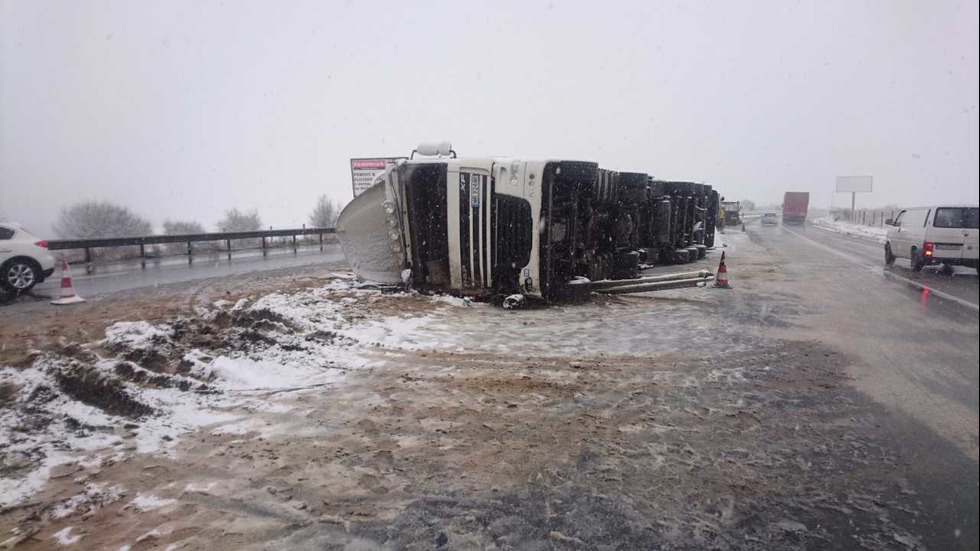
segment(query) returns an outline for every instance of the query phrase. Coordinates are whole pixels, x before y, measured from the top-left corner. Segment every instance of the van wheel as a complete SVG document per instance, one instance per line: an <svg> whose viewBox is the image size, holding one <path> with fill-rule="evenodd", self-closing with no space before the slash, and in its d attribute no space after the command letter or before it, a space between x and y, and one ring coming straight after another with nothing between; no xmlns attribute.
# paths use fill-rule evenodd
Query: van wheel
<svg viewBox="0 0 980 551"><path fill-rule="evenodd" d="M892 252L890 244L886 242L885 247L885 264L889 266L893 265L896 259L896 258Z"/></svg>
<svg viewBox="0 0 980 551"><path fill-rule="evenodd" d="M913 248L910 255L911 268L913 272L920 272L925 265L925 261L919 254L917 250Z"/></svg>
<svg viewBox="0 0 980 551"><path fill-rule="evenodd" d="M954 268L951 264L947 263L944 263L942 267L941 273L944 275L949 276L953 276L955 272Z"/></svg>

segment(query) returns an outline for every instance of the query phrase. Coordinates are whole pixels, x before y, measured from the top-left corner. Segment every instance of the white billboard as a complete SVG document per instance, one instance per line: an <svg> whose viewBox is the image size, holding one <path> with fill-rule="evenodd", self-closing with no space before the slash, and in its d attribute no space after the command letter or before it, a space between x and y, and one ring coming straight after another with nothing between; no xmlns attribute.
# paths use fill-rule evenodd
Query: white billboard
<svg viewBox="0 0 980 551"><path fill-rule="evenodd" d="M872 192L872 176L838 176L836 179L836 192Z"/></svg>

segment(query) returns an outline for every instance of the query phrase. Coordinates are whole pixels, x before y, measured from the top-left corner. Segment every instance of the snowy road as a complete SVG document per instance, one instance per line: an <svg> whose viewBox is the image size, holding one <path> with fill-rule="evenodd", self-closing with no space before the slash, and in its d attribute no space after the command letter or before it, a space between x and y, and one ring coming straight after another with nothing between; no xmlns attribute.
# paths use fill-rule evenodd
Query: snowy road
<svg viewBox="0 0 980 551"><path fill-rule="evenodd" d="M978 499L978 360L978 278L974 270L959 269L953 278L928 269L916 275L900 262L892 269L884 269L880 246L810 227L756 226L747 226L751 247L774 266L774 277L765 283L764 303L782 295L806 314L798 326L775 330L771 333L790 338L816 338L860 360L847 370L857 389L890 411L883 423L893 432L894 442L909 455L911 469L936 489L931 496L922 495L932 509L972 527L972 547L976 546ZM738 285L737 263L732 279ZM746 255L734 255L736 262ZM749 286L757 287L755 278Z"/></svg>

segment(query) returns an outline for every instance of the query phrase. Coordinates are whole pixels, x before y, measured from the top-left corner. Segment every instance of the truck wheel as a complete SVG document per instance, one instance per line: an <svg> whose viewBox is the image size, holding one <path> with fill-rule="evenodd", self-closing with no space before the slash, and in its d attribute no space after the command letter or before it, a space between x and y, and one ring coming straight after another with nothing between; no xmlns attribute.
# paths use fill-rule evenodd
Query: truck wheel
<svg viewBox="0 0 980 551"><path fill-rule="evenodd" d="M925 261L919 254L917 250L913 248L910 255L911 268L913 272L920 272L925 265Z"/></svg>
<svg viewBox="0 0 980 551"><path fill-rule="evenodd" d="M896 258L892 252L890 244L886 242L885 247L885 261L886 265L891 266L895 263Z"/></svg>

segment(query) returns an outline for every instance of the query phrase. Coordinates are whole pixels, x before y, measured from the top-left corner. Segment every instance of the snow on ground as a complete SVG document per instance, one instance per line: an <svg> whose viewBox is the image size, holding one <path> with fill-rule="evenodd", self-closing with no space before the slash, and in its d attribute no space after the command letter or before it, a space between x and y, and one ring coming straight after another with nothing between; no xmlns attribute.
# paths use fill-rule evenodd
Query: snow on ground
<svg viewBox="0 0 980 551"><path fill-rule="evenodd" d="M155 345L169 340L171 333L168 329L152 325L145 321L136 321L134 322L117 322L106 330L105 343L110 346L124 346L131 349L146 349L151 348Z"/></svg>
<svg viewBox="0 0 980 551"><path fill-rule="evenodd" d="M84 537L80 534L72 534L74 528L69 526L64 528L52 535L52 539L55 539L60 545L73 545L79 542Z"/></svg>
<svg viewBox="0 0 980 551"><path fill-rule="evenodd" d="M138 512L146 512L158 509L172 505L177 502L175 499L163 498L150 494L144 494L140 493L130 502L123 508L132 509Z"/></svg>
<svg viewBox="0 0 980 551"><path fill-rule="evenodd" d="M56 519L64 518L83 511L85 516L90 516L102 507L118 501L124 495L124 487L117 485L110 485L106 483L87 483L83 492L57 503L52 511L52 517Z"/></svg>
<svg viewBox="0 0 980 551"><path fill-rule="evenodd" d="M424 328L434 320L428 313L460 307L470 309L469 300L444 297L433 298L434 307L414 315L372 306L418 295L405 293L383 294L377 290L358 288L350 278L334 279L327 285L293 294L270 294L253 300L241 299L229 308L228 302L216 302L199 317L160 324L141 321L116 323L107 329L104 340L84 346L71 345L60 353L39 354L31 366L0 367L0 387L7 395L7 407L0 409L0 504L0 510L23 501L42 489L55 468L96 468L135 453L171 453L181 434L204 427L228 425L227 434L254 432L267 436L278 427L258 427L240 423L249 411L279 412L290 408L256 391L278 391L320 387L338 382L347 370L377 364L363 350L377 346L414 349L427 344ZM78 496L54 514L69 514L73 507L93 502L92 496Z"/></svg>
<svg viewBox="0 0 980 551"><path fill-rule="evenodd" d="M158 324L141 321L116 323L107 329L105 339L85 345L66 345L63 349L38 355L30 367L0 367L0 387L7 396L0 420L0 509L25 501L42 489L55 470L101 468L135 454L155 453L172 454L182 434L200 429L247 438L265 438L277 434L294 434L304 428L284 422L261 422L250 414L289 412L289 392L307 391L338 383L348 370L381 365L382 357L408 350L484 351L542 355L655 350L660 352L689 347L713 349L720 338L691 326L690 311L716 301L710 290L665 292L648 305L659 314L632 307L629 299L609 299L608 303L544 310L503 311L455 297L427 297L412 293L387 293L357 286L351 278L336 278L325 285L292 294L276 293L231 302L215 302L196 316ZM99 499L81 496L57 510L63 514L84 504L87 509Z"/></svg>
<svg viewBox="0 0 980 551"><path fill-rule="evenodd" d="M865 226L842 221L836 221L830 217L812 219L812 224L820 228L844 235L848 235L879 243L885 243L888 227L879 227Z"/></svg>

